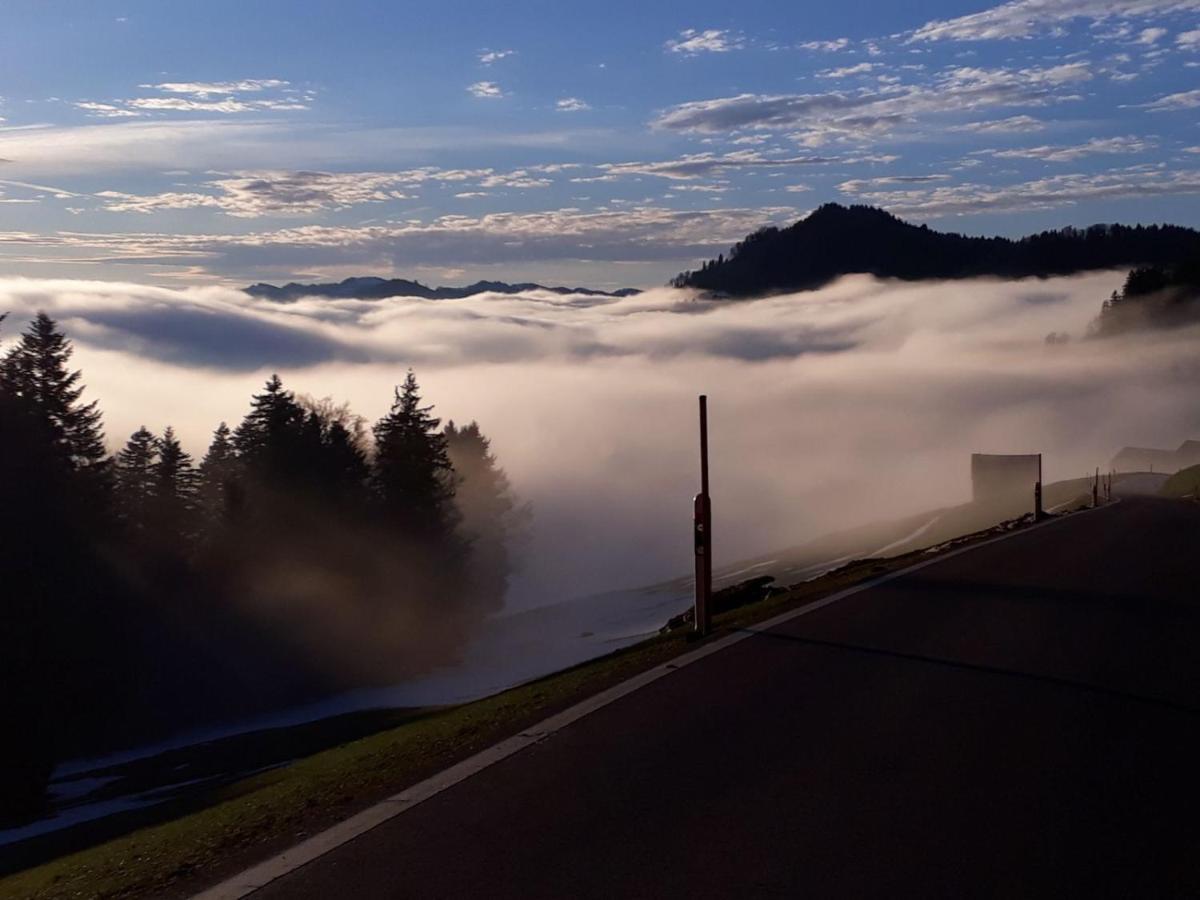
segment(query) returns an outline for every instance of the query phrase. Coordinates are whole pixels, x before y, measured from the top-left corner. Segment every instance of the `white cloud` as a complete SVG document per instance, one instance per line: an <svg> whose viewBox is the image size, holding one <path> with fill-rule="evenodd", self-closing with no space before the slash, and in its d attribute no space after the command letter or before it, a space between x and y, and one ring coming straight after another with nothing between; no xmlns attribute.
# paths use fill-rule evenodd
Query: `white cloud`
<svg viewBox="0 0 1200 900"><path fill-rule="evenodd" d="M854 65L826 70L817 73L820 78L839 79L857 75L871 73L878 65L868 62L863 62Z"/></svg>
<svg viewBox="0 0 1200 900"><path fill-rule="evenodd" d="M945 20L929 21L912 33L910 40L915 41L1008 39L1032 37L1080 19L1096 22L1137 18L1200 10L1200 0L1013 0L983 11Z"/></svg>
<svg viewBox="0 0 1200 900"><path fill-rule="evenodd" d="M882 206L899 214L934 218L938 216L1047 209L1089 201L1136 199L1200 194L1200 171L1165 172L1158 170L1125 169L1093 174L1074 174L1054 176L1021 183L1000 185L964 184L927 189L888 191L869 190L869 185L853 184L853 193L866 202Z"/></svg>
<svg viewBox="0 0 1200 900"><path fill-rule="evenodd" d="M0 232L0 254L17 249L29 260L31 253L41 253L40 259L202 265L214 271L228 271L231 266L254 271L281 266L293 268L338 265L375 268L396 265L472 265L556 260L639 261L705 257L725 248L762 225L794 218L798 211L791 207L678 210L642 205L623 209L586 212L570 208L529 213L499 212L480 216L446 215L427 222L415 221L354 226L314 225L238 234Z"/></svg>
<svg viewBox="0 0 1200 900"><path fill-rule="evenodd" d="M845 38L839 38L832 40L816 40L804 42L799 45L802 49L821 52L837 52L846 49L850 43L849 39Z"/></svg>
<svg viewBox="0 0 1200 900"><path fill-rule="evenodd" d="M87 112L90 116L100 118L126 118L137 117L142 114L136 110L119 107L111 104L87 101L79 101L72 105Z"/></svg>
<svg viewBox="0 0 1200 900"><path fill-rule="evenodd" d="M1169 111L1195 108L1200 107L1200 89L1183 91L1164 96L1150 103L1145 104L1145 108L1154 111Z"/></svg>
<svg viewBox="0 0 1200 900"><path fill-rule="evenodd" d="M1136 40L1136 43L1148 46L1154 46L1160 39L1168 34L1168 29L1157 27L1143 29L1139 34Z"/></svg>
<svg viewBox="0 0 1200 900"><path fill-rule="evenodd" d="M503 50L487 50L481 51L478 57L478 61L483 65L490 65L505 58L515 55L516 51L511 49Z"/></svg>
<svg viewBox="0 0 1200 900"><path fill-rule="evenodd" d="M96 195L107 200L104 207L107 211L148 213L166 209L216 208L234 217L251 218L272 215L312 214L319 211L406 198L396 187L414 183L410 173L349 172L339 173L305 171L293 172L266 171L262 172L241 172L206 183L214 193L184 192L169 192L151 195L135 195L114 191L100 192Z"/></svg>
<svg viewBox="0 0 1200 900"><path fill-rule="evenodd" d="M504 187L518 189L529 189L549 187L552 183L550 179L534 177L527 168L505 173L490 174L480 180L479 185L485 188Z"/></svg>
<svg viewBox="0 0 1200 900"><path fill-rule="evenodd" d="M948 130L982 134L1003 133L1024 133L1042 130L1046 126L1039 120L1027 115L1018 115L1001 119L974 122L952 127Z"/></svg>
<svg viewBox="0 0 1200 900"><path fill-rule="evenodd" d="M581 99L576 97L567 97L559 99L556 103L556 110L562 112L572 112L585 111L591 109L590 105Z"/></svg>
<svg viewBox="0 0 1200 900"><path fill-rule="evenodd" d="M143 97L116 100L106 103L91 101L75 102L75 106L98 118L126 118L140 116L148 112L191 112L232 114L262 111L305 110L314 95L310 91L300 92L288 88L289 82L278 79L251 79L231 82L168 82L157 84L143 84L138 87L159 91L167 96ZM265 91L276 92L276 97L241 96L246 94L257 95Z"/></svg>
<svg viewBox="0 0 1200 900"><path fill-rule="evenodd" d="M785 186L784 191L792 193L800 193L812 191L812 187L804 184L793 184Z"/></svg>
<svg viewBox="0 0 1200 900"><path fill-rule="evenodd" d="M845 181L837 186L844 193L861 194L883 185L935 183L951 180L951 176L944 174L930 174L926 175L904 175L882 176L865 179L858 179Z"/></svg>
<svg viewBox="0 0 1200 900"><path fill-rule="evenodd" d="M598 167L609 176L633 176L642 175L659 177L674 180L687 180L722 174L735 170L766 169L780 169L839 161L835 158L812 156L782 158L767 156L756 150L741 150L719 155L710 153L690 154L676 159L648 162L630 162L602 164Z"/></svg>
<svg viewBox="0 0 1200 900"><path fill-rule="evenodd" d="M665 47L670 52L691 56L703 53L723 53L744 47L744 38L727 30L717 29L698 30L694 29L684 29L677 38L666 42Z"/></svg>
<svg viewBox="0 0 1200 900"><path fill-rule="evenodd" d="M243 93L253 93L287 87L291 82L278 79L248 79L239 81L223 82L170 82L154 84L142 84L138 87L157 90L165 93L193 95L199 97L207 97L215 95L231 95Z"/></svg>
<svg viewBox="0 0 1200 900"><path fill-rule="evenodd" d="M1068 89L1093 77L1086 62L1074 62L1052 66L1021 69L989 69L962 67L946 70L926 84L890 87L872 91L771 95L748 94L684 103L664 111L654 123L657 127L687 132L716 133L753 129L803 128L791 137L809 146L819 146L830 141L849 139L863 141L889 134L923 116L952 112L965 112L1012 105L1043 106L1073 98Z"/></svg>
<svg viewBox="0 0 1200 900"><path fill-rule="evenodd" d="M505 95L497 83L490 81L479 81L468 86L467 91L477 98L490 99L496 99L501 98Z"/></svg>
<svg viewBox="0 0 1200 900"><path fill-rule="evenodd" d="M1196 29L1180 33L1176 38L1176 44L1182 48L1189 49L1200 49L1200 29Z"/></svg>
<svg viewBox="0 0 1200 900"><path fill-rule="evenodd" d="M983 151L994 157L1005 159L1036 159L1051 162L1071 162L1090 155L1103 154L1118 154L1141 153L1156 147L1153 142L1132 136L1106 138L1093 138L1081 144L1069 146L1057 146L1047 145L1032 147Z"/></svg>
<svg viewBox="0 0 1200 900"><path fill-rule="evenodd" d="M308 108L307 104L294 100L254 100L250 101L233 98L212 100L192 99L181 97L155 97L151 98L138 98L122 101L130 110L203 112L231 114L268 110L303 110Z"/></svg>

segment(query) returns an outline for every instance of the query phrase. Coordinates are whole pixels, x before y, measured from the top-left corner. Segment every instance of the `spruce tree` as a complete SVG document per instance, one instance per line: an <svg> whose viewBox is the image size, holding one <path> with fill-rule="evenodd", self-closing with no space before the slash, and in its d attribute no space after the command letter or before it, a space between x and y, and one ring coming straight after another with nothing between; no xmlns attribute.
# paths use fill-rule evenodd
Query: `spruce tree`
<svg viewBox="0 0 1200 900"><path fill-rule="evenodd" d="M152 499L154 524L165 541L180 545L194 534L194 518L197 508L197 498L199 477L190 455L183 449L172 428L168 427L156 442L157 457L152 470Z"/></svg>
<svg viewBox="0 0 1200 900"><path fill-rule="evenodd" d="M239 459L259 481L291 486L302 480L306 469L304 448L307 416L305 411L297 402L293 393L284 389L280 378L276 373L267 382L263 392L252 397L251 410L233 434L232 440Z"/></svg>
<svg viewBox="0 0 1200 900"><path fill-rule="evenodd" d="M376 449L373 477L374 490L386 520L407 538L421 543L450 545L456 517L453 507L453 470L448 456L446 436L438 431L440 420L431 415L432 406L422 406L416 376L410 369L403 386L396 389L391 410L373 427Z"/></svg>
<svg viewBox="0 0 1200 900"><path fill-rule="evenodd" d="M143 426L133 433L125 445L116 455L114 468L115 482L115 498L118 517L130 532L137 534L145 532L150 524L150 512L155 493L155 468L158 458L157 442L153 434Z"/></svg>
<svg viewBox="0 0 1200 900"><path fill-rule="evenodd" d="M472 595L488 610L502 607L512 566L512 547L526 536L530 515L529 507L518 503L506 474L490 450L490 443L475 421L459 429L450 421L445 430L448 454L455 474L455 505L461 517L460 531L470 545L469 565Z"/></svg>
<svg viewBox="0 0 1200 900"><path fill-rule="evenodd" d="M38 313L17 344L0 363L0 383L40 419L50 435L55 451L63 456L76 471L92 472L102 479L107 470L107 453L105 449L100 413L95 401L85 404L80 402L84 387L80 383L81 373L68 368L74 348L46 313Z"/></svg>
<svg viewBox="0 0 1200 900"><path fill-rule="evenodd" d="M228 516L231 512L237 495L240 466L229 428L223 421L215 431L212 441L198 470L197 501L200 511L210 527Z"/></svg>

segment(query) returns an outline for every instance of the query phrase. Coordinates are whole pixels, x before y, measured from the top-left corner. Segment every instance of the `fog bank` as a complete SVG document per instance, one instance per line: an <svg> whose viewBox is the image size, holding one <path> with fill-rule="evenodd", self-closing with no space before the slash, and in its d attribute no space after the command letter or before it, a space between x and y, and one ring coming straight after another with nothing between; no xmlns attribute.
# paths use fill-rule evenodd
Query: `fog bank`
<svg viewBox="0 0 1200 900"><path fill-rule="evenodd" d="M695 396L709 394L717 563L785 546L837 528L962 500L969 495L968 456L973 451L1045 452L1047 479L1083 475L1124 443L1173 445L1200 432L1196 330L1102 340L1081 340L1104 298L1123 281L1123 271L1047 280L891 283L853 275L817 291L728 304L699 300L691 293L664 288L626 299L545 294L479 295L461 300L305 301L281 307L224 288L162 289L131 284L0 279L0 310L14 313L3 329L5 346L34 310L49 311L75 340L90 399L99 399L113 446L142 424L158 432L171 423L198 457L218 421L238 422L266 375L277 370L296 392L347 400L372 421L384 412L407 366L415 367L425 395L444 419L478 420L521 496L534 504L534 534L509 607L521 608L685 573L690 565L690 503L697 483ZM1067 344L1046 344L1050 331L1072 335Z"/></svg>

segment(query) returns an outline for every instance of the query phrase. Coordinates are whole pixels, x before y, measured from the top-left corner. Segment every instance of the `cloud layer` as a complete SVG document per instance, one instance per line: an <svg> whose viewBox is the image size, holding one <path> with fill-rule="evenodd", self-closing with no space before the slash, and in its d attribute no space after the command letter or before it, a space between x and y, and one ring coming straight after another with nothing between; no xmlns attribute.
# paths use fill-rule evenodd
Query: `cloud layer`
<svg viewBox="0 0 1200 900"><path fill-rule="evenodd" d="M536 534L515 600L524 605L678 574L687 571L689 498L695 489L694 408L698 392L711 395L719 559L731 561L856 523L961 500L967 493L969 452L1044 450L1050 478L1073 476L1105 462L1121 444L1172 444L1200 432L1195 334L1177 333L1112 342L1078 340L1123 273L1011 283L888 284L855 275L817 292L716 305L666 288L626 299L546 294L482 295L462 300L303 301L280 307L220 288L166 290L128 284L10 280L0 282L0 309L13 310L16 322L42 308L61 320L77 344L90 396L101 400L110 436L119 440L143 423L156 431L173 423L194 452L202 452L213 426L243 415L250 395L274 369L297 391L348 400L370 419L382 414L406 367L414 365L437 414L458 420L478 419L521 492L536 504ZM1065 345L1044 343L1049 332L1066 332L1076 339Z"/></svg>

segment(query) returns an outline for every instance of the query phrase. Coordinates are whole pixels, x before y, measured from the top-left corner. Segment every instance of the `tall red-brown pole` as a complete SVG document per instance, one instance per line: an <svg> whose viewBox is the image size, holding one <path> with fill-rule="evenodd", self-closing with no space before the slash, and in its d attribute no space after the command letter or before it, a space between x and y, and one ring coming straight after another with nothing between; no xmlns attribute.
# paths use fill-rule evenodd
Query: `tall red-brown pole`
<svg viewBox="0 0 1200 900"><path fill-rule="evenodd" d="M699 398L700 434L701 489L694 499L695 582L694 624L696 632L701 635L707 635L711 629L712 562L711 507L709 486L707 416L707 396L702 394Z"/></svg>

